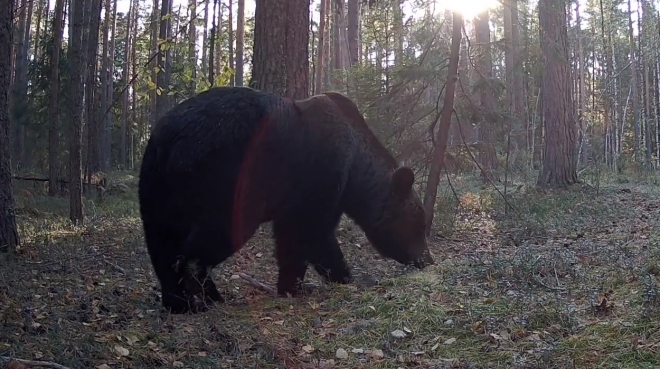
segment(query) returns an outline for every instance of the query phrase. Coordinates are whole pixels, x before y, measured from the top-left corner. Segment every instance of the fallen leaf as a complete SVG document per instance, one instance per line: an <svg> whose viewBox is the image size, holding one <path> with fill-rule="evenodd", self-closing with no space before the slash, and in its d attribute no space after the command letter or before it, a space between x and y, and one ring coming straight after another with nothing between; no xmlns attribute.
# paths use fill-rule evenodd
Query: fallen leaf
<svg viewBox="0 0 660 369"><path fill-rule="evenodd" d="M25 365L17 361L13 360L6 365L7 369L26 369L29 368Z"/></svg>
<svg viewBox="0 0 660 369"><path fill-rule="evenodd" d="M340 349L337 349L335 357L338 359L347 359L349 355L348 356L348 352L344 349L342 348L338 348Z"/></svg>
<svg viewBox="0 0 660 369"><path fill-rule="evenodd" d="M382 350L378 349L371 351L371 357L375 359L380 359L384 358L384 354Z"/></svg>
<svg viewBox="0 0 660 369"><path fill-rule="evenodd" d="M405 332L401 330L398 329L391 332L391 335L396 338L404 338L407 336Z"/></svg>
<svg viewBox="0 0 660 369"><path fill-rule="evenodd" d="M135 335L129 334L130 335L125 335L124 338L125 338L128 345L131 346L135 343L139 341L139 340Z"/></svg>
<svg viewBox="0 0 660 369"><path fill-rule="evenodd" d="M356 354L360 354L364 353L364 350L360 348L355 348L351 350L351 352Z"/></svg>
<svg viewBox="0 0 660 369"><path fill-rule="evenodd" d="M102 364L95 367L98 369L111 369L111 367L106 364Z"/></svg>
<svg viewBox="0 0 660 369"><path fill-rule="evenodd" d="M446 345L450 345L456 342L458 340L455 338L450 338L446 340L443 343Z"/></svg>
<svg viewBox="0 0 660 369"><path fill-rule="evenodd" d="M310 345L304 345L302 348L303 351L307 353L310 353L314 351L314 348Z"/></svg>
<svg viewBox="0 0 660 369"><path fill-rule="evenodd" d="M115 353L119 355L120 356L128 356L130 353L131 352L127 349L119 345L115 345L114 348Z"/></svg>

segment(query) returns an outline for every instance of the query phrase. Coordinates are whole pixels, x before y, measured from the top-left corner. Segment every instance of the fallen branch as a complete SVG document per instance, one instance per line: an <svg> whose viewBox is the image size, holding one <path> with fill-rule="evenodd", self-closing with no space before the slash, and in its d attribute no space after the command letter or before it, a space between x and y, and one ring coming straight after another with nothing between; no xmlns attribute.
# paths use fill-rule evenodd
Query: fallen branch
<svg viewBox="0 0 660 369"><path fill-rule="evenodd" d="M0 356L0 359L9 363L13 361L17 362L24 365L53 368L56 369L71 369L67 367L53 362L22 359L3 356Z"/></svg>
<svg viewBox="0 0 660 369"><path fill-rule="evenodd" d="M105 259L103 259L105 263L112 267L117 271L125 275L127 274L123 268Z"/></svg>
<svg viewBox="0 0 660 369"><path fill-rule="evenodd" d="M41 182L48 182L51 180L48 178L30 177L14 175L11 179L24 181ZM82 185L86 186L103 187L104 185L105 184L99 183L94 183L82 181ZM68 180L64 179L57 179L56 182L60 184L68 184L69 182Z"/></svg>
<svg viewBox="0 0 660 369"><path fill-rule="evenodd" d="M276 294L276 289L271 286L267 284L263 283L248 275L244 273L239 273L238 276L247 282L251 285L261 290L274 294Z"/></svg>

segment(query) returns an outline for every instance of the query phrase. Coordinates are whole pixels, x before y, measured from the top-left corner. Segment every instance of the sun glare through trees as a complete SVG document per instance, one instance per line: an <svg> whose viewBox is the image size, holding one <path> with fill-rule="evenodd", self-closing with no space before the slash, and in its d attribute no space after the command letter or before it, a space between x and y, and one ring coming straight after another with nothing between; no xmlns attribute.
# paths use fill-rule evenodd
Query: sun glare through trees
<svg viewBox="0 0 660 369"><path fill-rule="evenodd" d="M435 4L440 10L447 9L458 12L466 19L470 19L475 17L484 11L495 7L499 4L498 0L435 0Z"/></svg>

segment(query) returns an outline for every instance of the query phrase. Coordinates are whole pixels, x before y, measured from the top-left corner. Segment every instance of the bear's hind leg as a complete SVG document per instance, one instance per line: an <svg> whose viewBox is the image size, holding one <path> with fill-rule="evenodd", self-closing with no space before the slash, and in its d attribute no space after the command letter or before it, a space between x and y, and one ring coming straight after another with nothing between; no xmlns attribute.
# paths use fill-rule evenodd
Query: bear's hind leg
<svg viewBox="0 0 660 369"><path fill-rule="evenodd" d="M192 264L186 272L184 280L186 290L193 295L201 295L205 303L210 305L216 302L224 303L224 299L219 292L211 276L212 266L205 265L198 261Z"/></svg>
<svg viewBox="0 0 660 369"><path fill-rule="evenodd" d="M168 230L167 225L155 224L145 221L144 225L145 239L154 271L160 283L161 295L161 303L164 308L174 314L181 314L194 310L194 300L179 283L181 279L182 275L179 268L176 252L180 244L180 239L176 233Z"/></svg>
<svg viewBox="0 0 660 369"><path fill-rule="evenodd" d="M194 226L186 240L181 252L181 256L186 263L183 283L186 290L193 295L202 295L204 302L208 304L215 302L225 302L212 279L211 274L212 268L224 261L232 255L230 240L220 229L217 225L204 222Z"/></svg>
<svg viewBox="0 0 660 369"><path fill-rule="evenodd" d="M306 273L307 266L302 239L298 235L294 226L288 222L284 221L273 221L273 228L274 237L276 242L275 255L279 269L277 285L277 294L284 297L288 293L293 297L297 296L302 287L302 282Z"/></svg>
<svg viewBox="0 0 660 369"><path fill-rule="evenodd" d="M186 290L180 283L182 274L178 269L175 259L172 259L172 263L168 263L166 266L157 268L157 273L159 276L161 287L161 298L163 307L167 310L174 314L181 314L189 312L196 312L197 308L193 296L189 294Z"/></svg>

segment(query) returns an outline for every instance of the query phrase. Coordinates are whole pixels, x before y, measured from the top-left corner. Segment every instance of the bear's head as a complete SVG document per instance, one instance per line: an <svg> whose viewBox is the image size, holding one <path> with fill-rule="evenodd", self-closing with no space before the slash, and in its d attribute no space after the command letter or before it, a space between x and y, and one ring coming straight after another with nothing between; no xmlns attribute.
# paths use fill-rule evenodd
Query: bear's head
<svg viewBox="0 0 660 369"><path fill-rule="evenodd" d="M386 188L387 194L384 202L379 205L380 210L375 218L363 224L365 233L370 242L380 254L404 264L412 264L420 268L435 263L427 247L426 238L425 214L422 204L413 187L414 181L414 173L409 167L399 166L391 154L379 141L368 126L357 106L352 100L340 93L334 92L323 93L332 101L338 110L357 131L361 133L372 155L376 160L371 163L382 167L384 172L389 172L389 188Z"/></svg>
<svg viewBox="0 0 660 369"><path fill-rule="evenodd" d="M364 233L380 254L404 264L412 264L420 268L435 263L427 247L426 236L425 213L421 202L413 188L414 180L414 174L410 168L402 166L392 172L391 177L389 199L382 212L381 217L375 226Z"/></svg>

